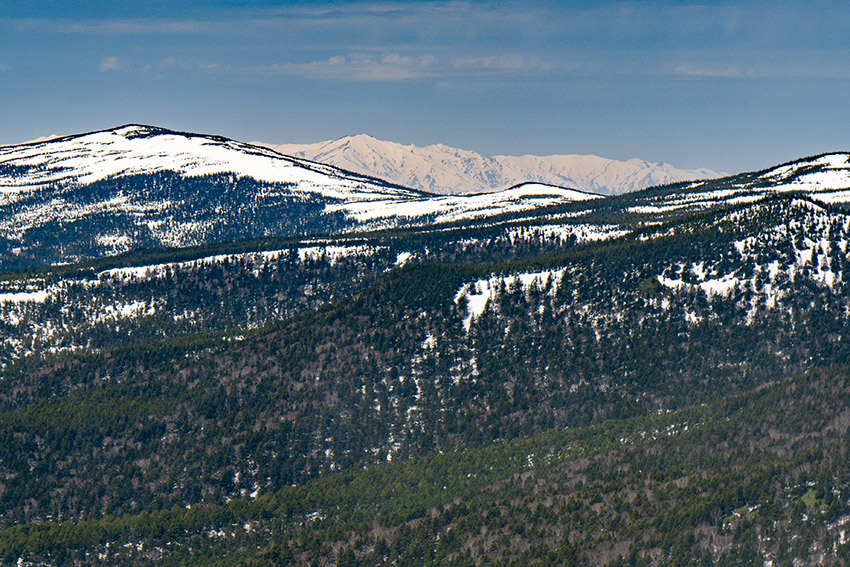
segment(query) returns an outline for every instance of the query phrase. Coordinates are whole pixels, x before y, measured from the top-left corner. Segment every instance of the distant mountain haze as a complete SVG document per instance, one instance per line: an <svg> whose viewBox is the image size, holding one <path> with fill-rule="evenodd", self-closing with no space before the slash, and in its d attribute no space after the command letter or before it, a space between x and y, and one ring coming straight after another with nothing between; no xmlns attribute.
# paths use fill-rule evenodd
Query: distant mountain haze
<svg viewBox="0 0 850 567"><path fill-rule="evenodd" d="M654 163L639 159L620 161L591 155L511 156L483 156L473 151L454 148L441 144L420 147L381 140L364 134L309 144L283 144L255 143L282 153L331 165L433 193L446 194L496 191L527 181L551 184L604 194L618 194L681 181L717 178L727 174L709 169L680 169L666 163Z"/></svg>

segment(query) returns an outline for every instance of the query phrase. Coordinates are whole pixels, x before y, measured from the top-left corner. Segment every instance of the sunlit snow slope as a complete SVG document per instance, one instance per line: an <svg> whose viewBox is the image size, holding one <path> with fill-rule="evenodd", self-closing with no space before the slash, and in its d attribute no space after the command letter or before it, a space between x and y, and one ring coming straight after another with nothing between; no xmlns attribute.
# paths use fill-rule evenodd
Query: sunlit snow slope
<svg viewBox="0 0 850 567"><path fill-rule="evenodd" d="M714 207L719 204L732 205L756 201L770 194L801 193L822 203L850 203L850 154L841 152L826 154L805 158L757 172L740 174L720 179L703 181L685 185L665 187L639 194L642 198L636 200L636 204L630 208L629 212L655 214Z"/></svg>
<svg viewBox="0 0 850 567"><path fill-rule="evenodd" d="M0 147L0 189L4 203L13 202L33 188L59 184L85 185L111 178L168 171L176 172L187 177L198 177L218 174L232 174L270 183L296 184L298 190L337 199L364 200L400 196L419 196L416 192L406 190L331 167L301 159L283 156L273 151L220 137L175 132L141 125L128 125L109 130L21 145Z"/></svg>
<svg viewBox="0 0 850 567"><path fill-rule="evenodd" d="M349 202L329 207L330 210L339 210L344 211L364 223L390 219L428 217L434 222L450 222L484 217L511 212L520 212L538 207L573 201L585 201L602 198L600 195L541 183L524 183L499 192L478 194L435 196L417 199L390 199L379 201L355 203Z"/></svg>

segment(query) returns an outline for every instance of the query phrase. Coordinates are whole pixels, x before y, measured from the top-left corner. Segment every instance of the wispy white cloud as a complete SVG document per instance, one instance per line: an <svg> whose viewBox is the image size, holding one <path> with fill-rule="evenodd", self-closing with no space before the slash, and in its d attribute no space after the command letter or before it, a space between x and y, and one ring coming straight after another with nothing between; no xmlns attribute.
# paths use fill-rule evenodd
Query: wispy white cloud
<svg viewBox="0 0 850 567"><path fill-rule="evenodd" d="M402 0L393 2L309 3L284 3L276 7L235 6L225 9L202 11L197 18L23 18L0 20L18 32L31 33L108 35L193 34L220 34L224 35L267 32L273 30L285 33L296 41L309 37L311 44L316 42L315 33L329 34L324 40L334 44L364 36L369 41L385 43L388 38L403 38L409 41L437 44L453 39L460 44L467 41L470 33L481 38L494 37L495 32L525 34L532 30L538 35L546 21L544 12L530 4L520 9L496 2L432 1Z"/></svg>
<svg viewBox="0 0 850 567"><path fill-rule="evenodd" d="M14 21L14 27L16 31L23 32L107 35L189 34L222 32L231 26L225 22L194 20L153 19L82 20L50 19L20 19Z"/></svg>
<svg viewBox="0 0 850 567"><path fill-rule="evenodd" d="M845 53L821 51L819 59L815 54L806 52L782 52L750 53L745 61L735 52L715 53L701 55L675 54L684 62L671 64L663 67L662 74L677 77L715 79L733 78L750 79L843 79L850 78L850 69L841 63L847 58Z"/></svg>
<svg viewBox="0 0 850 567"><path fill-rule="evenodd" d="M451 63L452 68L474 71L478 70L517 73L526 73L555 70L559 66L533 55L515 54L499 55L464 57L454 59Z"/></svg>
<svg viewBox="0 0 850 567"><path fill-rule="evenodd" d="M121 64L118 56L109 56L102 59L99 66L99 72L106 72L115 70L119 69Z"/></svg>
<svg viewBox="0 0 850 567"><path fill-rule="evenodd" d="M163 57L156 60L147 62L129 61L118 56L103 57L99 65L99 71L103 73L119 70L123 72L140 74L149 73L168 73L198 71L222 71L231 70L229 66L214 62L201 62L187 60L172 56Z"/></svg>
<svg viewBox="0 0 850 567"><path fill-rule="evenodd" d="M222 71L229 70L230 67L217 62L200 62L182 59L172 56L168 56L152 64L147 65L139 70L148 71L153 70L166 71L170 70L175 71Z"/></svg>
<svg viewBox="0 0 850 567"><path fill-rule="evenodd" d="M249 71L270 75L290 75L318 79L349 81L393 81L419 79L435 76L434 64L436 60L431 56L426 55L414 57L393 53L377 57L365 54L335 55L325 60L302 63L285 63L268 65L250 68Z"/></svg>
<svg viewBox="0 0 850 567"><path fill-rule="evenodd" d="M335 55L323 60L300 63L282 63L248 68L250 72L268 75L289 75L317 79L344 81L396 81L431 78L435 79L530 75L566 69L533 55L516 54L443 58L428 54L408 55L397 53L381 54L355 53L344 55Z"/></svg>
<svg viewBox="0 0 850 567"><path fill-rule="evenodd" d="M755 75L751 70L743 70L737 66L707 66L686 64L677 66L672 72L676 75L690 77L721 78L729 78L749 76Z"/></svg>
<svg viewBox="0 0 850 567"><path fill-rule="evenodd" d="M5 63L0 63L0 72L9 71L11 70L11 66Z"/></svg>
<svg viewBox="0 0 850 567"><path fill-rule="evenodd" d="M402 0L391 2L372 2L330 3L323 5L287 5L267 10L264 16L284 20L295 26L309 26L314 28L353 27L374 27L379 24L391 33L392 28L425 27L429 30L436 29L446 26L452 27L464 21L469 24L471 20L491 19L495 7L499 13L508 14L512 20L520 13L526 13L532 9L528 5L525 10L506 9L490 2L437 1Z"/></svg>

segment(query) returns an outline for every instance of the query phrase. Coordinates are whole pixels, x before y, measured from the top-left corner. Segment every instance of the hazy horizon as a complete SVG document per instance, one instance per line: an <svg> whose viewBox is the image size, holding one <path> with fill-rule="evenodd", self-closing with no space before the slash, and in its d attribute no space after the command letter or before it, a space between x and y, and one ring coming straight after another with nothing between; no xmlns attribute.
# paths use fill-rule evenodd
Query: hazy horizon
<svg viewBox="0 0 850 567"><path fill-rule="evenodd" d="M13 144L53 134L66 135L136 123L274 144L311 143L362 133L393 142L423 146L439 143L487 155L596 155L619 160L636 158L688 168L706 168L730 172L756 170L803 156L850 149L848 92L850 88L850 6L818 1L802 6L789 1L629 2L294 2L281 6L262 0L189 3L75 2L6 5L0 21L1 144Z"/></svg>

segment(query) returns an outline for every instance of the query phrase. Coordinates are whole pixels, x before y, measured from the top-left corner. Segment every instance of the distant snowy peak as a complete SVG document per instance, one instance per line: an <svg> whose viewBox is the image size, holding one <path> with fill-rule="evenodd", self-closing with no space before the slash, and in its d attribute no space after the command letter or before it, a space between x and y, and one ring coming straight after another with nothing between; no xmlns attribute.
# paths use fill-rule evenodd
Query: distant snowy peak
<svg viewBox="0 0 850 567"><path fill-rule="evenodd" d="M302 191L319 193L328 197L359 200L392 196L420 196L418 192L409 191L307 160L283 156L271 150L221 137L178 132L142 125L126 125L113 129L25 144L0 147L0 192L5 194L6 199L29 188L60 184L86 185L106 179L168 171L176 172L186 177L198 177L216 174L230 174L249 177L263 182L292 184Z"/></svg>
<svg viewBox="0 0 850 567"><path fill-rule="evenodd" d="M389 180L407 186L434 193L453 194L499 190L527 181L546 183L600 193L618 193L634 191L651 186L676 182L720 177L724 174L708 169L679 169L667 164L657 164L638 159L619 161L590 155L514 156L500 156L486 157L472 151L454 148L441 144L420 147L379 140L367 135L361 134L335 140L309 144L284 144L280 145L257 143L286 154L305 158Z"/></svg>
<svg viewBox="0 0 850 567"><path fill-rule="evenodd" d="M504 190L499 193L508 197L518 198L527 197L557 197L572 201L582 201L601 198L604 196L597 193L572 189L548 183L532 182L523 182Z"/></svg>

